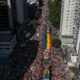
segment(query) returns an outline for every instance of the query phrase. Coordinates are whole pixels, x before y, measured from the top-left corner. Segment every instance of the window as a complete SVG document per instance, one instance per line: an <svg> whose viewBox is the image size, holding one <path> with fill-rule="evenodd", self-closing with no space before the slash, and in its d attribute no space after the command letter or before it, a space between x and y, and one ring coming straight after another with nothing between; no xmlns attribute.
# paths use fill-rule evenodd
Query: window
<svg viewBox="0 0 80 80"><path fill-rule="evenodd" d="M70 11L68 10L67 10L68 12Z"/></svg>

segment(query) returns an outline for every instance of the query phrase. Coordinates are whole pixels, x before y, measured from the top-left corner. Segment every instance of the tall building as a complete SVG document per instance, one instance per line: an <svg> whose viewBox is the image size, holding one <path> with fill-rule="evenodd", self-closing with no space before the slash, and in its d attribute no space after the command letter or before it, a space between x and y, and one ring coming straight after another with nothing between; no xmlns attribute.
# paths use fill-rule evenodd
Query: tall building
<svg viewBox="0 0 80 80"><path fill-rule="evenodd" d="M77 38L76 34L78 34L78 28L80 24L79 23L80 15L79 17L80 9L79 11L80 0L62 0L61 14L61 18L60 27L60 35L62 43L62 45L68 45L73 47L74 46L76 45L76 40L77 42L76 38ZM74 44L75 42L75 45Z"/></svg>
<svg viewBox="0 0 80 80"><path fill-rule="evenodd" d="M17 21L19 24L23 24L24 22L24 0L16 0L16 7L17 11L16 9L17 13Z"/></svg>
<svg viewBox="0 0 80 80"><path fill-rule="evenodd" d="M76 40L76 47L77 55L80 51L80 26L77 31L78 31L78 34Z"/></svg>
<svg viewBox="0 0 80 80"><path fill-rule="evenodd" d="M77 56L75 55L79 53L80 45L80 0L62 0L61 12L61 16L60 29L60 36L62 43L63 50L65 47L67 49L67 53L72 53L71 54L73 57L73 55ZM69 49L69 52L68 51Z"/></svg>
<svg viewBox="0 0 80 80"><path fill-rule="evenodd" d="M38 4L39 3L38 0L27 0L27 3L31 4L36 3Z"/></svg>
<svg viewBox="0 0 80 80"><path fill-rule="evenodd" d="M17 27L16 23L17 25L17 23L21 25L23 24L24 20L24 9L23 2L22 1L24 0L0 0L0 58L6 58L12 53L14 48L16 44L16 34L14 32L14 27Z"/></svg>
<svg viewBox="0 0 80 80"><path fill-rule="evenodd" d="M12 51L16 43L16 35L14 34L12 34L13 29L13 25L12 12L11 7L10 3L11 5L10 0L0 0L0 58L3 58L8 57L8 56Z"/></svg>

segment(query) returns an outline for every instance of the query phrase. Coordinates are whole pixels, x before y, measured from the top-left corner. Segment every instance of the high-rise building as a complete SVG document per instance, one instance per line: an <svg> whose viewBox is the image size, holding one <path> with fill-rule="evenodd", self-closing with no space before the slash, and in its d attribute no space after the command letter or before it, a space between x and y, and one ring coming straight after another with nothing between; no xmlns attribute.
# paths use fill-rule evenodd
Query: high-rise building
<svg viewBox="0 0 80 80"><path fill-rule="evenodd" d="M67 51L68 55L70 53L72 56L73 56L79 53L80 45L80 0L62 0L61 13L60 29L60 37L62 42L62 46L64 50L67 49ZM68 53L68 49L69 51Z"/></svg>
<svg viewBox="0 0 80 80"><path fill-rule="evenodd" d="M17 25L17 23L21 25L23 24L24 18L24 11L23 0L0 0L0 58L6 58L10 55L8 54L11 54L16 44L16 34L14 32L14 27L17 27L16 23Z"/></svg>
<svg viewBox="0 0 80 80"><path fill-rule="evenodd" d="M78 28L80 24L79 25L80 21L79 23L80 15L79 17L80 9L79 11L80 0L62 0L61 14L61 18L60 27L60 38L61 36L62 45L68 45L73 47L74 45L75 47L74 42L76 45L76 38L77 38L76 34L78 34Z"/></svg>
<svg viewBox="0 0 80 80"><path fill-rule="evenodd" d="M80 26L77 31L78 31L78 34L76 40L76 47L77 55L80 51Z"/></svg>
<svg viewBox="0 0 80 80"><path fill-rule="evenodd" d="M17 13L17 21L19 24L23 24L24 20L24 0L16 0L16 7L17 11L16 9Z"/></svg>
<svg viewBox="0 0 80 80"><path fill-rule="evenodd" d="M9 0L0 0L0 58L3 58L8 57L8 53L9 55L12 51L16 43L16 35L14 34L12 34L13 28L13 23L12 14L11 5L11 1Z"/></svg>

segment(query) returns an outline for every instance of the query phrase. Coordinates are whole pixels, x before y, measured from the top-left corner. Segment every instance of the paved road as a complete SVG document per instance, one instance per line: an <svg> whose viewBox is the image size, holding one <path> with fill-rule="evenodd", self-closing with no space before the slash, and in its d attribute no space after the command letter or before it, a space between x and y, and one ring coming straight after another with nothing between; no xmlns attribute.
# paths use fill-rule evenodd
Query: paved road
<svg viewBox="0 0 80 80"><path fill-rule="evenodd" d="M24 75L24 80L42 80L42 67L43 67L41 59L42 61L43 57L44 51L43 43L44 39L43 41L44 37L45 27L46 24L48 28L50 24L49 25L48 16L48 11L47 0L43 0L43 2L44 6L41 7L42 11L41 17L40 17L39 21L40 25L38 27L36 31L36 34L31 38L34 40L39 40L40 42L40 43L37 56L35 60L31 65L29 69L29 72ZM51 54L51 58L50 61L51 59L52 73L52 80L54 79L55 80L65 80L63 76L63 75L65 71L65 67L66 67L61 58L62 54L62 50L61 52L59 48L58 50L55 49Z"/></svg>
<svg viewBox="0 0 80 80"><path fill-rule="evenodd" d="M44 48L43 47L43 39L44 35L43 37L45 30L45 25L46 21L45 23L46 19L46 15L45 17L46 13L46 10L45 5L46 7L45 2L43 3L44 5L42 8L41 6L42 12L41 16L39 20L40 25L38 27L36 31L36 34L31 38L34 40L39 40L40 42L39 48L37 56L35 60L31 65L29 71L28 75L29 74L31 74L26 77L27 73L25 74L24 79L24 80L29 80L30 77L30 79L31 80L31 79L34 80L41 80L42 73L41 75L42 71L41 73L42 69L42 65L41 60L43 57ZM38 37L37 35L38 33ZM44 1L45 1L46 0L44 0ZM31 75L32 76L30 76L30 75ZM28 79L27 79L27 78L28 78Z"/></svg>
<svg viewBox="0 0 80 80"><path fill-rule="evenodd" d="M52 80L53 80L54 77L54 80L65 80L63 75L65 74L65 70L66 66L63 61L61 57L62 55L63 54L59 52L61 52L58 48L56 51L55 49L51 55L52 65L53 63L52 68Z"/></svg>

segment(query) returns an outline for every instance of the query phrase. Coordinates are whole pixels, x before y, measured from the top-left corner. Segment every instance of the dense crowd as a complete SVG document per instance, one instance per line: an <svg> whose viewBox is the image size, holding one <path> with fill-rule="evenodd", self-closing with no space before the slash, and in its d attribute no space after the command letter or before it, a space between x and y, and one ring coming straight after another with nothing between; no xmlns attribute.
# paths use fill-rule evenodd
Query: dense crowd
<svg viewBox="0 0 80 80"><path fill-rule="evenodd" d="M44 55L44 47L43 43L44 39L45 26L47 25L47 15L48 17L47 10L48 12L47 8L48 10L47 1L48 0L43 0L44 7L43 5L42 8L41 6L42 12L41 16L39 20L40 25L37 27L35 37L34 35L32 39L35 40L39 40L40 42L39 41L38 53L36 58L32 64L31 63L29 70L27 71L29 72L24 75L24 80L42 80L44 75L43 74L42 70L43 72L43 64L42 60ZM63 76L65 71L64 67L65 69L65 64L63 62L61 58L62 54L62 52L59 48L58 50L54 49L56 50L52 49L51 54L50 63L51 61L51 67L52 65L51 70L51 75L52 73L51 78L51 80L64 80L64 77Z"/></svg>
<svg viewBox="0 0 80 80"><path fill-rule="evenodd" d="M40 8L42 9L42 12L40 19L39 17L39 22L40 24L37 29L36 32L36 33L33 37L32 39L37 40L41 41L40 42L39 45L38 52L37 56L35 60L31 65L29 69L29 73L28 74L31 74L25 78L25 77L27 74L25 75L24 76L24 80L28 80L30 79L29 78L33 80L41 80L42 76L42 62L41 61L43 57L44 52L43 41L44 37L43 39L44 36L45 28L46 14L46 10L45 6L47 6L45 4L45 0L43 4L45 5ZM31 76L30 77L30 75L31 75ZM27 78L28 78L28 79L27 79Z"/></svg>
<svg viewBox="0 0 80 80"><path fill-rule="evenodd" d="M62 55L63 54L59 52L62 52L58 49L59 50L54 50L52 54L51 55L52 65L53 63L52 68L52 80L54 79L55 80L64 80L64 77L66 65L64 63L61 57Z"/></svg>

